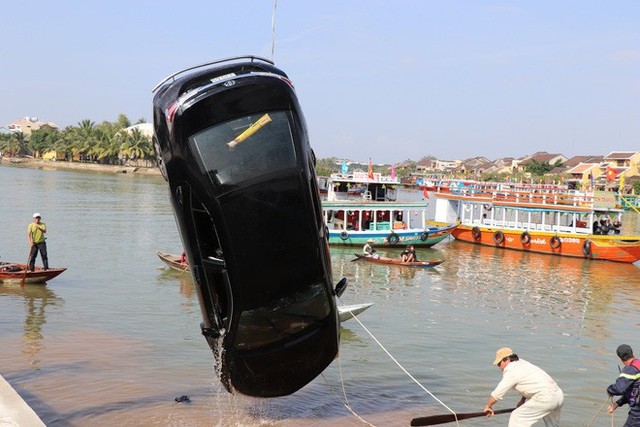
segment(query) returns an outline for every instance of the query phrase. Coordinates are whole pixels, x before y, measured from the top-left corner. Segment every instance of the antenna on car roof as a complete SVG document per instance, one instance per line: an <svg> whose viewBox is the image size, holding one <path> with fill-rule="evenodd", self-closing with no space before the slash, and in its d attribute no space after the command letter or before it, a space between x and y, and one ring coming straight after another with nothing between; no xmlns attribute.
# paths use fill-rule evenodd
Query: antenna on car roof
<svg viewBox="0 0 640 427"><path fill-rule="evenodd" d="M271 60L274 61L275 41L275 26L276 16L277 0L274 0L272 16L272 41L271 56Z"/></svg>

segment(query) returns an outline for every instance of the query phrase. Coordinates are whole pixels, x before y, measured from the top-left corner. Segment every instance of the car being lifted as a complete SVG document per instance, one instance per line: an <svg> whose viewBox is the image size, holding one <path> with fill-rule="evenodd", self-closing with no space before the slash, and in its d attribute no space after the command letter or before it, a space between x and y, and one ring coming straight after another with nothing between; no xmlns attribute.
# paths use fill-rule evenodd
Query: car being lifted
<svg viewBox="0 0 640 427"><path fill-rule="evenodd" d="M339 343L339 323L335 300L346 284L346 278L333 288L330 258L315 172L315 158L309 142L305 121L291 82L285 73L263 58L250 56L225 59L185 69L170 76L154 88L154 140L160 168L169 185L171 202L195 283L203 317L202 331L214 353L220 378L227 390L258 397L290 395L311 381L326 368L337 355Z"/></svg>

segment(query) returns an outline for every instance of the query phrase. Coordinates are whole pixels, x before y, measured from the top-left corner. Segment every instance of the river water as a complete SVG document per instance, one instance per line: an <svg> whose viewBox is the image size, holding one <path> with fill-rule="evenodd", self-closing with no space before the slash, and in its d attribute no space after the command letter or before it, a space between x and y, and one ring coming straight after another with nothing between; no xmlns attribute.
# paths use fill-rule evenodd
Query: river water
<svg viewBox="0 0 640 427"><path fill-rule="evenodd" d="M190 276L165 270L155 251L181 252L180 242L168 199L166 183L159 177L0 167L0 179L4 185L0 214L0 261L25 262L27 255L26 228L34 211L40 212L48 228L49 265L69 269L46 286L0 285L0 372L28 402L48 426L126 425L131 426L407 426L412 418L448 412L432 395L457 412L479 412L501 375L491 363L497 348L509 345L523 358L544 367L557 381L567 396L562 418L564 426L611 425L611 418L602 406L608 398L604 388L618 377L617 344L628 343L640 352L640 266L507 251L448 240L418 253L421 258L444 258L446 262L433 269L417 270L352 262L354 249L331 248L334 282L346 276L350 283L341 301L346 304L372 302L376 304L356 319L343 323L340 356L322 375L294 395L273 399L258 399L226 393L214 373L212 354L200 332L201 313ZM507 415L489 419L464 420L466 426L507 425ZM624 232L640 234L640 221L631 213L625 215ZM513 407L519 398L511 392L495 409ZM621 426L627 416L625 407L615 412L614 425ZM174 398L188 394L192 403L176 403Z"/></svg>

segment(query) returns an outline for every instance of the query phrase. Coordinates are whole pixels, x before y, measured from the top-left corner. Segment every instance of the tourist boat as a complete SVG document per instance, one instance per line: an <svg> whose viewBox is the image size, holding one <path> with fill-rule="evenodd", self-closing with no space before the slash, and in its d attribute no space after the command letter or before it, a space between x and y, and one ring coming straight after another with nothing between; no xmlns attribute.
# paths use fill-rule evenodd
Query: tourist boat
<svg viewBox="0 0 640 427"><path fill-rule="evenodd" d="M378 257L355 253L356 259L378 264L393 265L416 268L423 268L434 267L443 263L445 260L431 260L417 261L405 262L398 258Z"/></svg>
<svg viewBox="0 0 640 427"><path fill-rule="evenodd" d="M161 173L168 182L170 199L203 315L202 332L213 353L220 379L227 390L257 397L275 397L294 393L318 376L338 355L340 326L336 301L346 285L346 278L333 285L331 264L315 171L315 157L310 146L305 120L291 81L286 74L267 59L248 56L215 61L178 71L165 79L154 88L154 143Z"/></svg>
<svg viewBox="0 0 640 427"><path fill-rule="evenodd" d="M51 280L67 270L64 268L56 268L44 269L36 266L34 271L25 271L28 265L24 264L2 262L0 265L0 283L11 284L43 284Z"/></svg>
<svg viewBox="0 0 640 427"><path fill-rule="evenodd" d="M430 247L441 241L451 234L457 224L431 221L434 210L429 199L423 198L421 193L401 201L398 200L400 182L395 177L385 176L379 173L356 172L351 173L332 174L326 185L328 189L327 199L322 202L324 221L328 227L329 245L360 246L371 240L378 246L399 246L412 244L417 247ZM350 188L362 188L361 192L356 196L350 193Z"/></svg>
<svg viewBox="0 0 640 427"><path fill-rule="evenodd" d="M595 206L593 192L570 190L549 184L539 185L507 183L466 182L440 189L436 193L436 221L459 220L460 224L452 233L453 237L461 241L510 249L582 258L632 263L640 259L640 235L599 234L596 224L607 217L611 220L620 219L623 210Z"/></svg>

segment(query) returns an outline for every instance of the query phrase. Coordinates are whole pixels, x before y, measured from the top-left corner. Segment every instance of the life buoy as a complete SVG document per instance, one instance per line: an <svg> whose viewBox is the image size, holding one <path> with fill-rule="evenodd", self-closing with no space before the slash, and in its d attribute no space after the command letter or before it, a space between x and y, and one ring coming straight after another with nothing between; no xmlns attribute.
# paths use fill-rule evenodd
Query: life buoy
<svg viewBox="0 0 640 427"><path fill-rule="evenodd" d="M498 230L498 231L495 232L493 236L494 243L498 244L502 244L504 241L505 237L503 232Z"/></svg>
<svg viewBox="0 0 640 427"><path fill-rule="evenodd" d="M426 241L428 239L429 235L430 234L426 231L421 234L420 238L422 241Z"/></svg>
<svg viewBox="0 0 640 427"><path fill-rule="evenodd" d="M471 231L471 234L474 240L480 240L481 234L481 232L478 226L474 226Z"/></svg>
<svg viewBox="0 0 640 427"><path fill-rule="evenodd" d="M388 238L388 240L389 244L394 245L398 244L399 240L399 236L397 234L393 233L391 233Z"/></svg>
<svg viewBox="0 0 640 427"><path fill-rule="evenodd" d="M345 231L342 231L340 234L340 238L343 240L347 240L349 238L349 234Z"/></svg>
<svg viewBox="0 0 640 427"><path fill-rule="evenodd" d="M529 245L531 241L531 237L528 231L525 231L521 234L520 239L521 243L524 245Z"/></svg>
<svg viewBox="0 0 640 427"><path fill-rule="evenodd" d="M591 242L589 239L585 240L585 241L582 246L582 250L585 257L589 257L591 254Z"/></svg>
<svg viewBox="0 0 640 427"><path fill-rule="evenodd" d="M550 245L552 249L556 249L560 248L561 244L561 242L560 238L556 235L550 239Z"/></svg>

